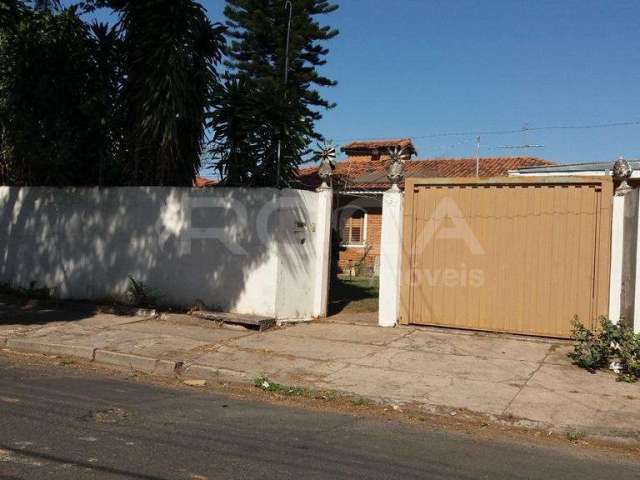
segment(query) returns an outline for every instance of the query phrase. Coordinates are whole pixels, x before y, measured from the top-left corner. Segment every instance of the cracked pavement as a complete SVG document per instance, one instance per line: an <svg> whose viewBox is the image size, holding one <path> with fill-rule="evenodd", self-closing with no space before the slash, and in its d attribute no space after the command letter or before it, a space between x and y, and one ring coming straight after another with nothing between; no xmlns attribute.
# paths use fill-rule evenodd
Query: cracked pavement
<svg viewBox="0 0 640 480"><path fill-rule="evenodd" d="M485 415L490 419L557 431L577 431L594 435L624 437L640 441L640 385L617 382L610 372L589 373L572 365L566 355L571 348L568 342L417 327L383 328L323 321L288 326L260 333L253 331L221 327L208 321L183 315L165 315L154 318L129 317L104 314L33 310L10 313L12 306L0 303L0 345L8 349L77 356L153 373L219 381L252 382L257 376L265 375L279 383L317 389L335 390L397 405L413 404L432 412L462 409Z"/></svg>
<svg viewBox="0 0 640 480"><path fill-rule="evenodd" d="M238 478L298 479L471 479L554 478L586 480L608 478L637 479L638 461L629 454L576 447L572 445L477 436L433 428L427 425L409 425L388 419L309 410L242 399L202 390L132 381L123 371L109 374L96 370L49 365L40 359L32 364L27 358L0 355L0 479L121 479L161 480L170 479L203 480Z"/></svg>

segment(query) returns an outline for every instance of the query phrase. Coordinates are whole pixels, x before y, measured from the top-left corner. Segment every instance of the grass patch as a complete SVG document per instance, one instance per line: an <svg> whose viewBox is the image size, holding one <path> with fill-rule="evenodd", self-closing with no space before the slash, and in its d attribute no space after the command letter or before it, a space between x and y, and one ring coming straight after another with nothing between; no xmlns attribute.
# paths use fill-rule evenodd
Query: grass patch
<svg viewBox="0 0 640 480"><path fill-rule="evenodd" d="M379 280L377 277L355 277L351 279L345 278L337 279L330 289L330 302L329 304L330 314L335 314L341 312L359 313L374 312L378 312Z"/></svg>
<svg viewBox="0 0 640 480"><path fill-rule="evenodd" d="M277 383L271 380L267 377L263 375L256 378L253 384L264 391L281 394L287 396L292 396L297 397L308 396L312 391L299 387L293 387Z"/></svg>
<svg viewBox="0 0 640 480"><path fill-rule="evenodd" d="M371 405L374 403L372 401L364 397L353 397L351 400L352 405L357 406L366 406Z"/></svg>
<svg viewBox="0 0 640 480"><path fill-rule="evenodd" d="M566 435L568 440L573 443L577 442L584 438L585 434L583 432L577 431L568 431Z"/></svg>
<svg viewBox="0 0 640 480"><path fill-rule="evenodd" d="M312 400L318 400L330 403L340 403L357 407L361 407L374 405L374 402L364 397L341 394L333 390L319 390L295 386L284 385L273 381L265 375L261 375L254 379L254 386L262 391L285 397L291 397Z"/></svg>

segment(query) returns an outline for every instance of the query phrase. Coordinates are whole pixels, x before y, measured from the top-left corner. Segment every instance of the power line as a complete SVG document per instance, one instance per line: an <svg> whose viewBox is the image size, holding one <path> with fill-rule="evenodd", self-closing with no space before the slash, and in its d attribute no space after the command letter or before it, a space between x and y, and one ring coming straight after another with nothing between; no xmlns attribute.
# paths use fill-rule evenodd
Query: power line
<svg viewBox="0 0 640 480"><path fill-rule="evenodd" d="M436 133L410 136L413 140L421 139L455 136L470 136L499 135L523 133L530 131L565 130L595 129L602 128L610 128L632 126L636 126L640 125L640 120L634 120L632 121L611 122L605 123L578 125L555 125L535 127L530 127L527 125L517 129L491 130L480 130ZM358 140L354 138L348 139L341 139L335 140L339 143Z"/></svg>

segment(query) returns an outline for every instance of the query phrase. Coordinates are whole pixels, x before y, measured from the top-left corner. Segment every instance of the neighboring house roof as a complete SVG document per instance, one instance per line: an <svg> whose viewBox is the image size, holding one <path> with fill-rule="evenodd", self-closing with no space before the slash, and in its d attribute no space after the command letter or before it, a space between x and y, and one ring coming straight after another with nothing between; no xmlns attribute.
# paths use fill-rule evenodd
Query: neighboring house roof
<svg viewBox="0 0 640 480"><path fill-rule="evenodd" d="M347 190L383 190L389 188L390 184L386 176L387 161L363 160L346 160L337 164L335 169L333 178L334 184L338 185ZM433 158L435 159L411 160L405 162L405 177L473 177L476 173L476 158ZM525 167L546 166L554 165L553 162L533 157L493 157L479 159L479 177L507 176L509 171ZM315 188L321 184L317 174L318 167L309 167L299 170L298 180L308 188Z"/></svg>
<svg viewBox="0 0 640 480"><path fill-rule="evenodd" d="M204 177L198 176L195 178L194 185L195 187L200 188L216 186L219 182L216 180L211 179Z"/></svg>
<svg viewBox="0 0 640 480"><path fill-rule="evenodd" d="M370 152L373 150L383 150L379 153L387 154L386 150L395 148L396 147L407 149L407 153L415 154L416 151L410 138L399 138L397 139L386 139L362 141L355 141L345 145L340 150L351 155L361 152Z"/></svg>
<svg viewBox="0 0 640 480"><path fill-rule="evenodd" d="M610 174L614 161L609 161L605 162L599 162L564 164L541 166L530 166L513 169L511 173L518 174L574 174L576 173ZM629 164L634 172L640 171L640 160L628 160Z"/></svg>

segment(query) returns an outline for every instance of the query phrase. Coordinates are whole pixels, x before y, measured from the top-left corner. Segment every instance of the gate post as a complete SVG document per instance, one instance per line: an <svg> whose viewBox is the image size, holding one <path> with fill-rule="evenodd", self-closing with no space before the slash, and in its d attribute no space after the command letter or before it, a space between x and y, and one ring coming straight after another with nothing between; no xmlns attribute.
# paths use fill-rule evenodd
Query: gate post
<svg viewBox="0 0 640 480"><path fill-rule="evenodd" d="M611 250L610 284L609 287L609 318L615 325L619 322L621 315L622 281L623 259L624 227L625 197L617 194L613 196L612 221Z"/></svg>
<svg viewBox="0 0 640 480"><path fill-rule="evenodd" d="M637 240L634 226L627 219L637 213L628 210L635 210L629 203L633 190L627 182L633 172L627 161L621 158L614 163L612 170L612 175L614 180L618 185L615 190L612 203L611 255L608 316L611 322L618 324L621 319L625 317L629 320L634 321L634 316L630 303L635 303L631 298L630 289L636 282L635 278L631 278L630 271L627 264L636 261L634 253L630 248Z"/></svg>
<svg viewBox="0 0 640 480"><path fill-rule="evenodd" d="M383 193L382 221L380 263L379 306L379 326L386 327L391 327L395 326L399 317L400 300L402 235L403 193L396 186Z"/></svg>
<svg viewBox="0 0 640 480"><path fill-rule="evenodd" d="M332 174L331 159L335 157L335 150L330 146L326 146L320 153L321 162L319 172L322 183L316 191L318 196L317 203L317 219L315 227L316 262L315 267L315 285L313 299L313 318L327 317L330 267L331 233L331 227L333 192L331 178Z"/></svg>
<svg viewBox="0 0 640 480"><path fill-rule="evenodd" d="M622 296L621 302L621 317L623 317L632 324L634 333L640 333L640 189L634 188L625 198L625 224L623 240L623 257L622 280L621 292Z"/></svg>

